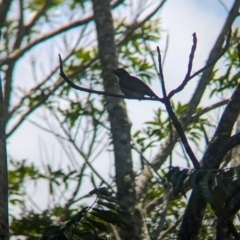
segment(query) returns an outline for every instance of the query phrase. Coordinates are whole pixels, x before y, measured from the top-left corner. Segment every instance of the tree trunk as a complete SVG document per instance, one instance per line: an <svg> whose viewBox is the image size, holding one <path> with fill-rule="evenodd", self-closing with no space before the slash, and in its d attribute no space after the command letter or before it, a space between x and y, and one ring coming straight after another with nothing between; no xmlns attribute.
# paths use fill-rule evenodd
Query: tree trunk
<svg viewBox="0 0 240 240"><path fill-rule="evenodd" d="M113 143L115 162L115 171L117 190L117 196L120 202L120 205L129 212L133 217L135 211L134 208L136 202L135 185L134 187L135 180L131 152L131 146L130 142L131 140L130 131L131 125L127 115L125 104L123 100L121 99L110 97L105 98L111 128ZM114 39L114 33L113 22L111 14L110 1L108 0L93 0L94 21L96 25L98 42L100 60L102 69L102 73L104 89L107 92L120 93L120 91L116 77L111 72L111 70L116 69L118 65L117 56L117 51ZM128 223L130 223L130 227L122 237L124 239L136 239L136 236L139 236L141 227L139 225L139 217L137 218L132 217L132 219L128 219Z"/></svg>
<svg viewBox="0 0 240 240"><path fill-rule="evenodd" d="M4 113L3 92L2 93L1 76L0 78L0 240L8 240L9 238L9 234L8 229L9 231L8 218L8 179L7 164L6 147L5 134Z"/></svg>

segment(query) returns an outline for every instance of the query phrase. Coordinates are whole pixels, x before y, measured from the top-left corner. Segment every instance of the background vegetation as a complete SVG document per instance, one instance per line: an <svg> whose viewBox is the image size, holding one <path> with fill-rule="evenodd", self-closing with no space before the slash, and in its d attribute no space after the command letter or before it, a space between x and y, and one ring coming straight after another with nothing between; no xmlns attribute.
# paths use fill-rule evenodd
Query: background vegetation
<svg viewBox="0 0 240 240"><path fill-rule="evenodd" d="M154 113L154 117L144 124L143 128L133 132L125 101L136 101L136 108L142 108L143 102L153 100L145 99L139 101L107 96L106 93L121 95L117 81L111 70L122 67L143 80L150 86L154 77L159 76L163 87L163 75L159 74L162 64L158 60L159 56L155 48L163 33L160 14L167 1L82 0L74 1L49 0L43 1L7 0L0 3L0 22L1 32L0 63L2 74L4 102L1 97L1 112L6 109L1 117L0 176L0 213L0 239L8 239L7 202L9 202L9 237L20 239L210 239L239 239L238 230L240 201L239 188L239 147L240 139L238 119L240 108L239 64L240 60L239 29L231 27L239 15L240 0L234 1L220 32L206 62L207 67L202 69L196 74L190 70L196 45L195 34L193 38L192 49L189 44L189 64L184 78L178 88L171 88L168 93L160 95L159 107ZM8 184L7 175L4 128L6 133L6 142L10 144L10 140L26 120L51 136L44 140L41 151L43 162L40 164L8 154ZM75 90L59 74L58 52L63 60L63 70L69 80L77 85L88 89L104 91L105 95ZM184 88L194 76L198 77L197 86L191 91L189 102L175 101L172 97L185 92ZM51 156L45 151L44 146L50 146L53 139L58 142L60 147L52 150ZM204 99L214 99L214 103L203 107L200 103ZM24 71L24 64L31 68L31 80L28 72ZM186 168L180 168L177 161L184 161ZM32 197L33 191L37 191L38 200ZM150 152L154 152L153 156L149 158ZM219 59L222 64L216 65Z"/></svg>

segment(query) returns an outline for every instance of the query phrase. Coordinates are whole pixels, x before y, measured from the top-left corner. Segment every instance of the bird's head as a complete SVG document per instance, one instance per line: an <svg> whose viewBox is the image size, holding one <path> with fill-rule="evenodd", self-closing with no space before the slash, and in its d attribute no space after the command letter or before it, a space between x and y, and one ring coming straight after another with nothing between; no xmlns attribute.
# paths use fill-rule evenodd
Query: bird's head
<svg viewBox="0 0 240 240"><path fill-rule="evenodd" d="M126 70L122 68L119 68L115 70L112 70L112 74L113 73L118 77L122 76L129 75L129 74Z"/></svg>

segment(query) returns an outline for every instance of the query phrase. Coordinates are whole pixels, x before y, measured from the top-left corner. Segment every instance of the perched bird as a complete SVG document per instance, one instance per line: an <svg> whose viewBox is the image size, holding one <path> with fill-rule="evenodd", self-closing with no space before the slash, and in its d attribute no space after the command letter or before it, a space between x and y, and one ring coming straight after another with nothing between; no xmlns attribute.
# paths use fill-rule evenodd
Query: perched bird
<svg viewBox="0 0 240 240"><path fill-rule="evenodd" d="M115 70L112 70L112 74L113 73L118 77L119 81L119 85L122 92L126 97L133 98L138 98L136 99L142 98L146 95L151 97L152 98L159 98L143 81L137 78L130 75L126 70L122 68L119 68Z"/></svg>

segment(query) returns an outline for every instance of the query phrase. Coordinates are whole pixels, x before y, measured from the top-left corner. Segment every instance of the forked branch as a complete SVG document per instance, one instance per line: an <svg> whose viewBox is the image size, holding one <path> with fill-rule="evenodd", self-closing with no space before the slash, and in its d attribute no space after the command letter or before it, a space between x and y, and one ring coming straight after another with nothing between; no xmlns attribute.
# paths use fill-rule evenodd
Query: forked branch
<svg viewBox="0 0 240 240"><path fill-rule="evenodd" d="M227 36L225 45L222 49L221 51L212 62L211 62L191 75L192 66L194 57L194 54L196 49L197 41L196 35L194 32L193 37L193 44L189 58L188 69L187 73L182 83L175 89L170 92L168 96L169 98L169 99L175 94L178 92L179 92L184 89L188 82L195 77L206 70L207 69L215 64L221 58L228 48L230 43L231 35L232 32L231 29L230 29Z"/></svg>
<svg viewBox="0 0 240 240"><path fill-rule="evenodd" d="M159 47L157 47L158 54L159 72L162 85L162 89L164 98L164 104L169 115L169 116L171 119L175 128L178 133L186 151L195 169L200 169L200 165L188 142L187 138L181 125L176 115L173 110L171 105L169 96L167 96L166 92L164 79L162 65L161 59L161 55Z"/></svg>

